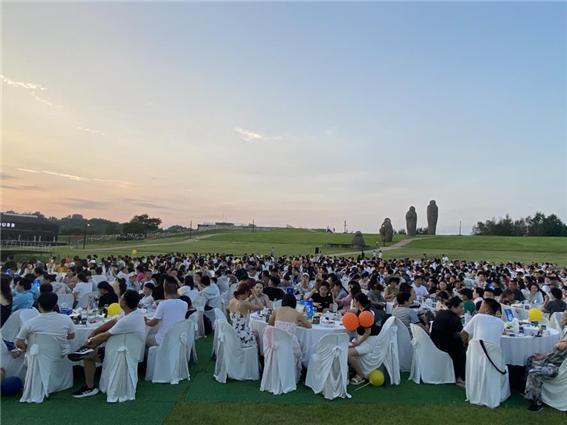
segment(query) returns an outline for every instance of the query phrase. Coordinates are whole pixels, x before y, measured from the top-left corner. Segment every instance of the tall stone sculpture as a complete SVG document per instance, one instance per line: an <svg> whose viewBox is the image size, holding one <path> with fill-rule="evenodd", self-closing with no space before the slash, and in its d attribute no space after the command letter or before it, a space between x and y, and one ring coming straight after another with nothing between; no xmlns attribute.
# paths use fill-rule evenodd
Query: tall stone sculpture
<svg viewBox="0 0 567 425"><path fill-rule="evenodd" d="M436 233L436 229L438 218L438 207L435 200L431 200L427 208L428 233L428 234L433 235L437 234Z"/></svg>
<svg viewBox="0 0 567 425"><path fill-rule="evenodd" d="M393 238L393 234L394 232L393 227L389 218L385 218L385 219L380 229L380 233L382 237L384 242L392 242Z"/></svg>
<svg viewBox="0 0 567 425"><path fill-rule="evenodd" d="M360 231L356 231L354 235L352 241L352 246L356 248L363 249L365 246L365 242L362 234Z"/></svg>
<svg viewBox="0 0 567 425"><path fill-rule="evenodd" d="M416 235L417 223L417 214L414 206L410 206L410 207L405 217L406 219L406 225L407 235L410 236L414 236Z"/></svg>

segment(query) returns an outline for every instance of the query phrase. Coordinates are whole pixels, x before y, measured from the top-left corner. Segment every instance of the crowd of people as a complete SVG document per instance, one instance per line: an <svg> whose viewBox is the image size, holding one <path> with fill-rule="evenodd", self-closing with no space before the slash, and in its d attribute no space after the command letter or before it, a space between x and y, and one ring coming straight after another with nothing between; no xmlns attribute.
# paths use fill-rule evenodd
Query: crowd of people
<svg viewBox="0 0 567 425"><path fill-rule="evenodd" d="M243 347L254 345L259 337L249 326L249 313L267 309L271 311L269 323L295 336L296 326L310 327L311 323L296 306L309 300L318 312L357 313L372 312L374 323L353 333L348 356L351 369L351 385L358 385L366 381L365 356L374 349L383 324L391 314L410 329L410 324L421 326L439 349L448 353L453 361L457 385L465 385L466 346L470 339L481 339L499 345L504 326L501 316L503 306L524 301L548 314L564 312L562 337L552 353L533 353L527 368L526 397L531 400L530 409L538 410L542 408L541 383L556 376L560 366L567 358L567 268L547 263L535 264L450 261L447 257L414 259L348 258L320 256L279 257L252 255L238 257L218 254L192 255L178 253L141 257L117 256L54 259L19 263L10 258L2 264L0 304L2 326L17 310L37 308L41 314L27 322L19 332L14 346L7 345L15 356L25 352L30 333L42 332L57 336L63 345L75 336L73 324L68 317L57 312L63 307L75 307L89 294L96 294L96 306L102 310L114 303L120 303L124 315L105 323L93 332L82 350L68 354L74 360L84 360L85 384L73 394L78 398L98 393L94 381L96 364L104 357L104 343L111 335L134 332L143 334L148 346L160 345L169 327L195 312L193 304L197 298L206 300L205 310L221 306L219 299L227 299L225 307ZM435 309L424 312L417 308L425 299L434 300ZM294 352L301 368L301 348L294 337ZM72 306L61 306L57 299L69 299L71 294ZM151 318L145 317L138 307L155 311ZM389 303L393 307L389 313L386 307ZM147 336L146 327L153 328Z"/></svg>

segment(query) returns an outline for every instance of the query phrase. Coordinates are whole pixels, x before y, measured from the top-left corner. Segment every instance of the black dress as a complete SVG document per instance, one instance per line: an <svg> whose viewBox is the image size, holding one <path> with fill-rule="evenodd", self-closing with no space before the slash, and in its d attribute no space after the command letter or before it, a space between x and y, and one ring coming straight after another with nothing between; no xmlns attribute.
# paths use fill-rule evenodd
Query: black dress
<svg viewBox="0 0 567 425"><path fill-rule="evenodd" d="M465 379L465 373L466 351L462 340L460 334L463 328L461 320L459 316L449 310L438 311L433 322L430 336L437 348L449 354L453 361L454 371L457 378Z"/></svg>
<svg viewBox="0 0 567 425"><path fill-rule="evenodd" d="M5 305L0 305L0 316L1 314L0 322L0 326L3 326L6 321L10 315L11 313L12 308L12 304L11 304L4 306Z"/></svg>

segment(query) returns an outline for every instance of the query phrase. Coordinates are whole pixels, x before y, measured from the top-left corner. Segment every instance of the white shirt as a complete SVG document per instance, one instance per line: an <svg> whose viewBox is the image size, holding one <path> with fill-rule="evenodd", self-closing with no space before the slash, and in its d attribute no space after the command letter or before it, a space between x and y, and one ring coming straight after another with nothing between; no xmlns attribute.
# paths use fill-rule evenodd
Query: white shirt
<svg viewBox="0 0 567 425"><path fill-rule="evenodd" d="M92 276L91 280L92 282L92 287L93 287L92 291L96 291L98 283L102 282L103 281L107 281L107 280L106 276L101 274L102 275L96 275Z"/></svg>
<svg viewBox="0 0 567 425"><path fill-rule="evenodd" d="M67 354L69 351L68 335L75 334L75 328L73 322L68 316L54 312L50 312L48 313L42 313L35 317L24 322L17 336L17 339L27 340L31 334L38 333L53 336L60 344L62 348L63 354Z"/></svg>
<svg viewBox="0 0 567 425"><path fill-rule="evenodd" d="M412 286L414 289L417 297L426 297L429 295L429 291L427 289L425 285L416 286L414 283Z"/></svg>
<svg viewBox="0 0 567 425"><path fill-rule="evenodd" d="M159 319L160 320L155 338L158 345L161 345L167 332L172 325L184 319L188 309L187 304L185 301L177 299L168 299L160 302L156 311L154 318Z"/></svg>
<svg viewBox="0 0 567 425"><path fill-rule="evenodd" d="M201 290L199 294L208 300L220 296L220 292L218 287L216 284L212 283L210 285L205 287Z"/></svg>
<svg viewBox="0 0 567 425"><path fill-rule="evenodd" d="M154 303L154 299L152 295L146 295L140 300L139 305L143 308L147 308Z"/></svg>
<svg viewBox="0 0 567 425"><path fill-rule="evenodd" d="M482 340L496 345L500 347L501 339L502 334L505 328L504 322L500 319L494 316L486 314L477 314L470 320L464 328L464 331L470 335L472 340Z"/></svg>
<svg viewBox="0 0 567 425"><path fill-rule="evenodd" d="M131 333L138 334L141 339L145 341L146 335L146 327L143 313L138 309L137 309L120 318L108 331L112 335L129 334Z"/></svg>
<svg viewBox="0 0 567 425"><path fill-rule="evenodd" d="M78 294L77 300L80 300L83 295L93 292L92 289L92 283L90 282L83 282L79 281L75 286L73 290L73 294Z"/></svg>

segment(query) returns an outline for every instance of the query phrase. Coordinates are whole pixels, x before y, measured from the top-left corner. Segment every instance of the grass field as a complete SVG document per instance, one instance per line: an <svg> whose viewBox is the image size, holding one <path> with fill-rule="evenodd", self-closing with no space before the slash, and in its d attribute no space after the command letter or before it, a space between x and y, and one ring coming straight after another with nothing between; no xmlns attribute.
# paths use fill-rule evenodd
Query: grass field
<svg viewBox="0 0 567 425"><path fill-rule="evenodd" d="M526 411L527 402L516 392L499 408L491 410L466 403L464 390L452 385L417 385L407 379L407 374L403 374L401 386L367 387L354 391L354 387L349 387L351 399L327 401L300 383L297 390L286 395L276 396L259 391L259 381L217 383L213 378L214 363L210 358L212 337L197 340L199 362L191 367L191 381L177 385L153 384L140 380L135 401L117 404L107 404L103 394L90 398L76 400L71 397L71 390L53 394L42 404L21 405L16 397L6 397L2 399L1 422L12 425L52 425L79 423L83 425L151 425L220 424L243 425L276 423L341 425L348 424L441 424L458 423L462 425L478 425L480 421L494 425L536 424L557 425L565 423L566 415L550 408L538 413ZM75 388L82 383L80 367L75 369Z"/></svg>
<svg viewBox="0 0 567 425"><path fill-rule="evenodd" d="M145 255L175 252L190 253L227 253L236 255L249 254L270 254L273 250L277 256L288 255L314 254L316 247L320 248L322 254L357 255L361 252L345 247L330 247L329 244L351 244L352 234L332 234L321 231L313 231L302 229L280 229L276 230L252 232L248 230L206 232L193 235L191 239L186 235L139 241L98 241L88 242L85 251L80 247L64 246L53 249L50 253L57 256L97 254L101 256L110 255L131 255L134 248L138 255ZM404 236L396 235L394 241L384 249L384 258L418 258L425 254L429 257L439 257L446 253L450 259L481 260L496 262L518 261L523 262L549 262L567 266L567 238L555 237L510 237L488 236L419 236L406 240ZM366 254L371 256L371 249L382 243L378 234L363 234L368 247Z"/></svg>

